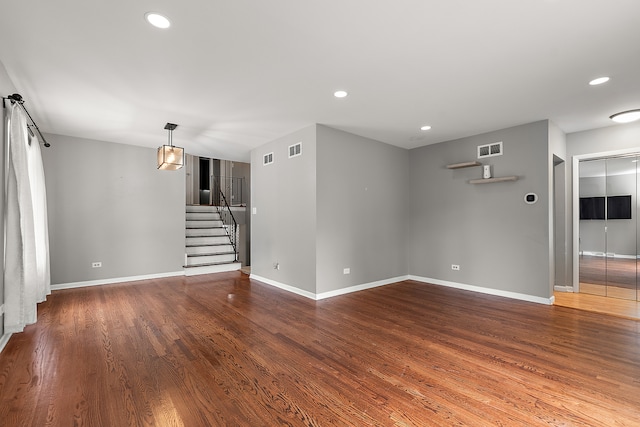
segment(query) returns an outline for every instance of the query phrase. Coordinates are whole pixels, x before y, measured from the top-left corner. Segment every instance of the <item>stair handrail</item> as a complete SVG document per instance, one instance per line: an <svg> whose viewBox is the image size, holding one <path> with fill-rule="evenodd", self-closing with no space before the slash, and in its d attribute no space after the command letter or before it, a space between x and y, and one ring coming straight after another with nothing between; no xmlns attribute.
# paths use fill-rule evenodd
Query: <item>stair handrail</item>
<svg viewBox="0 0 640 427"><path fill-rule="evenodd" d="M224 227L233 247L235 256L235 261L239 260L238 259L237 237L238 227L237 222L228 203L221 186L214 175L212 178L212 188L216 188L220 198L220 203L213 203L215 206L223 222L223 225L227 225L227 218L230 218L229 225L231 232L226 226ZM221 206L223 202L225 204Z"/></svg>

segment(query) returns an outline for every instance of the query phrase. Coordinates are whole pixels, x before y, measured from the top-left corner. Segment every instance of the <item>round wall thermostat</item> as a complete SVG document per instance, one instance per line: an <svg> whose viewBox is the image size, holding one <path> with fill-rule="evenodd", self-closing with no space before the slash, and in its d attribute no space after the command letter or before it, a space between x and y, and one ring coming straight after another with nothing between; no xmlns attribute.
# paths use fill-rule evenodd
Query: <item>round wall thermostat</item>
<svg viewBox="0 0 640 427"><path fill-rule="evenodd" d="M527 193L524 197L524 199L525 203L529 204L533 204L537 202L538 198L537 194L535 193Z"/></svg>

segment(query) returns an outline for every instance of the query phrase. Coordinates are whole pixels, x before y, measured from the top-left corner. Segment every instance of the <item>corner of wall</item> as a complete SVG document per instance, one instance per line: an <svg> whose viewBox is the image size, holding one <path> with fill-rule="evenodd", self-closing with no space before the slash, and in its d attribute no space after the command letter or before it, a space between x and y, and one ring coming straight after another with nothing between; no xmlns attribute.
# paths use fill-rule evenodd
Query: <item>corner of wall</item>
<svg viewBox="0 0 640 427"><path fill-rule="evenodd" d="M406 234L406 225L408 190L408 150L320 124L317 130L317 240L316 251L317 278L316 292L320 295L333 295L351 289L407 275L408 269Z"/></svg>
<svg viewBox="0 0 640 427"><path fill-rule="evenodd" d="M251 259L252 275L277 283L296 288L303 292L316 294L316 267L315 263L316 245L316 139L317 125L314 124L265 144L251 151L251 243ZM289 146L302 142L301 155L289 157ZM272 153L272 163L264 164L264 156Z"/></svg>

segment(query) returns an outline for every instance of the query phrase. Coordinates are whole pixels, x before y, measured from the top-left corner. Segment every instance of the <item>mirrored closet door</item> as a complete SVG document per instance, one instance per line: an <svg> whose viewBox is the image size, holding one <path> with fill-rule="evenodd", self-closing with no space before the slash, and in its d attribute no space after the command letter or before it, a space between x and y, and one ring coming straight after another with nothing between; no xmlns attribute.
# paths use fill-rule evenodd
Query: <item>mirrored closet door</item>
<svg viewBox="0 0 640 427"><path fill-rule="evenodd" d="M580 205L579 266L580 292L630 300L638 300L638 233L637 220L638 180L638 156L629 156L581 161L579 165L579 189Z"/></svg>

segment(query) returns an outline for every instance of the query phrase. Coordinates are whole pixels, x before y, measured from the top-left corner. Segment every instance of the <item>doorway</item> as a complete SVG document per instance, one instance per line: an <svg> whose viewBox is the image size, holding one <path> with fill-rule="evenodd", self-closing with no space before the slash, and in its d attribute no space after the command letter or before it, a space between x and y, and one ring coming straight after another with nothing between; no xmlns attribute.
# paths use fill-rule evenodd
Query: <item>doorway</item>
<svg viewBox="0 0 640 427"><path fill-rule="evenodd" d="M579 292L582 293L635 301L639 300L638 283L638 202L638 153L582 160L578 162L579 197L578 212L579 218L578 258L579 271Z"/></svg>

